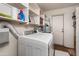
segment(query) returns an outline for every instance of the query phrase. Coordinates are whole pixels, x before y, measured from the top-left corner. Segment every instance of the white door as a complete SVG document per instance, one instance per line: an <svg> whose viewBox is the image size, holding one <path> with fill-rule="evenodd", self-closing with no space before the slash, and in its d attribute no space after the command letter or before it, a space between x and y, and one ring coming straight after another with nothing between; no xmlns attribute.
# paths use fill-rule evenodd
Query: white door
<svg viewBox="0 0 79 59"><path fill-rule="evenodd" d="M76 55L79 56L79 7L77 7L76 10Z"/></svg>
<svg viewBox="0 0 79 59"><path fill-rule="evenodd" d="M64 16L64 45L65 47L74 48L74 33L73 22L73 18L72 20L73 13L71 12L67 12L69 13L65 13Z"/></svg>
<svg viewBox="0 0 79 59"><path fill-rule="evenodd" d="M53 16L53 20L52 18L53 22L52 20L53 24L53 30L54 40L55 44L64 45L64 40L63 42L64 38L63 40L64 34L63 35L64 29L63 25L64 27L63 22L63 15L58 15L60 16Z"/></svg>

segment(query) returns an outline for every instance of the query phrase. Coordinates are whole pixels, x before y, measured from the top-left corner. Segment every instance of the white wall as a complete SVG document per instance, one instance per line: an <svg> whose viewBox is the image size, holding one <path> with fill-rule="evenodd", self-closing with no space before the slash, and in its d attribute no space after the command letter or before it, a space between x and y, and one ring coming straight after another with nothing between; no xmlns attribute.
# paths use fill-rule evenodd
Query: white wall
<svg viewBox="0 0 79 59"><path fill-rule="evenodd" d="M73 25L72 14L75 10L75 7L77 6L72 6L74 7L71 7L59 9L47 11L45 14L49 17L55 15L59 15L64 14L64 46L73 48L74 46L74 31L72 25ZM49 20L52 21L52 18ZM51 21L51 23L52 23L52 22Z"/></svg>

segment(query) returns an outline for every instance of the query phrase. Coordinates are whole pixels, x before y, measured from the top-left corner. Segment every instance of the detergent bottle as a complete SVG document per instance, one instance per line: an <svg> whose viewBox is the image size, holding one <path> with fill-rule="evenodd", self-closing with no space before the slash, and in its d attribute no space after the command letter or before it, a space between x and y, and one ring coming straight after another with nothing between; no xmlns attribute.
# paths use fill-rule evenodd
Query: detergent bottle
<svg viewBox="0 0 79 59"><path fill-rule="evenodd" d="M18 18L22 24L25 20L25 16L23 12L23 9L20 9L20 12L18 14Z"/></svg>

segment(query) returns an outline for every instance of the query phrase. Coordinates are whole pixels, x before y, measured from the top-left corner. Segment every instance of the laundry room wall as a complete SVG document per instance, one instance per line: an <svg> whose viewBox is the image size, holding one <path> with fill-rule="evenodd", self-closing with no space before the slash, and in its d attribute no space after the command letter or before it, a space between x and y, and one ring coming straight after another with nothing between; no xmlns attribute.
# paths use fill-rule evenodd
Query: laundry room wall
<svg viewBox="0 0 79 59"><path fill-rule="evenodd" d="M54 15L59 15L64 14L64 46L72 48L74 47L74 29L72 25L73 25L73 19L72 21L73 12L75 11L75 7L77 6L71 6L73 7L61 8L62 9L51 10L44 13L49 17L52 17ZM53 21L52 23L52 18L50 18L51 23L51 27L52 25Z"/></svg>

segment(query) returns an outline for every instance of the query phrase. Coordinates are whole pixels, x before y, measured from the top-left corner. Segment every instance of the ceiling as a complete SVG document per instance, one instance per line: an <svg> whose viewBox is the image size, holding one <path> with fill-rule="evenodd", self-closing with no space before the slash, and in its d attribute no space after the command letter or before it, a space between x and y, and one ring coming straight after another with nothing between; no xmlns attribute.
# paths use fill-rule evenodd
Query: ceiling
<svg viewBox="0 0 79 59"><path fill-rule="evenodd" d="M62 8L73 6L78 5L79 3L38 3L39 7L44 11L52 10Z"/></svg>

